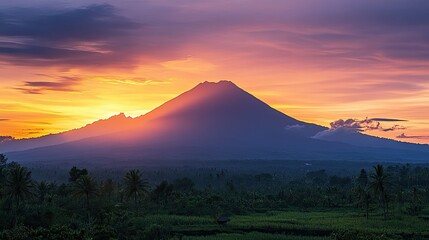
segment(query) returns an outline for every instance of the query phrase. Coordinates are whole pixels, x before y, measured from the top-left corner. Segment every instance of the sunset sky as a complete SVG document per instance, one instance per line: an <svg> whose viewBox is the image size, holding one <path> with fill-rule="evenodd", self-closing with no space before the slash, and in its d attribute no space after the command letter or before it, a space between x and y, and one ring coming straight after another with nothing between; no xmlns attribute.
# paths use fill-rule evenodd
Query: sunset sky
<svg viewBox="0 0 429 240"><path fill-rule="evenodd" d="M403 141L429 143L429 0L359 0L301 0L297 1L273 0L255 1L235 0L125 0L109 1L15 0L0 2L0 136L12 136L17 138L41 136L83 126L88 123L123 112L130 116L137 116L145 113L201 82L227 79L284 113L297 119L327 126L339 119L375 119L382 127L375 129L365 128L367 134L381 136Z"/></svg>

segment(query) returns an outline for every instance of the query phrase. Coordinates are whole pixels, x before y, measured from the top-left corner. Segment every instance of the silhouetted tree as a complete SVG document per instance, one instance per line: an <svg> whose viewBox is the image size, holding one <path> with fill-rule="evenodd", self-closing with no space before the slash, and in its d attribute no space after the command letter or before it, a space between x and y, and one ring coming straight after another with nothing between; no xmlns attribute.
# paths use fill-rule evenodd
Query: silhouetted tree
<svg viewBox="0 0 429 240"><path fill-rule="evenodd" d="M325 184L328 178L328 175L326 174L326 170L322 169L322 170L315 171L311 171L306 173L306 177L311 183L315 185L320 186Z"/></svg>
<svg viewBox="0 0 429 240"><path fill-rule="evenodd" d="M127 172L123 180L124 182L125 187L124 192L126 197L129 198L134 195L134 199L136 210L137 215L139 215L139 211L138 200L139 196L143 195L148 193L149 184L148 183L142 176L142 172L141 174L139 170L129 170L131 171Z"/></svg>
<svg viewBox="0 0 429 240"><path fill-rule="evenodd" d="M366 171L364 170L366 169L361 169L359 176L357 180L358 185L363 188L366 188L368 184L368 176Z"/></svg>
<svg viewBox="0 0 429 240"><path fill-rule="evenodd" d="M415 187L414 186L410 193L411 197L409 204L407 208L409 214L414 215L419 215L422 210L422 200L420 196L420 194L417 188Z"/></svg>
<svg viewBox="0 0 429 240"><path fill-rule="evenodd" d="M17 208L19 207L20 203L30 196L33 195L32 190L34 186L33 182L31 178L31 173L26 168L19 165L15 165L10 169L8 169L5 184L5 195L9 198L14 201Z"/></svg>
<svg viewBox="0 0 429 240"><path fill-rule="evenodd" d="M368 175L365 169L361 169L360 173L357 179L357 191L359 202L360 205L365 207L366 213L366 217L368 220L369 216L369 208L371 197L368 184Z"/></svg>
<svg viewBox="0 0 429 240"><path fill-rule="evenodd" d="M366 217L368 220L369 216L369 208L371 196L370 192L368 188L369 187L361 187L359 184L357 187L357 193L358 201L359 205L364 207L365 209Z"/></svg>
<svg viewBox="0 0 429 240"><path fill-rule="evenodd" d="M411 169L409 164L405 164L407 165L402 166L400 170L399 171L399 175L400 179L399 180L401 185L407 187L409 187L410 181L410 176Z"/></svg>
<svg viewBox="0 0 429 240"><path fill-rule="evenodd" d="M79 169L75 166L71 168L69 172L69 182L74 182L76 181L81 177L79 176L88 175L88 173L87 169Z"/></svg>
<svg viewBox="0 0 429 240"><path fill-rule="evenodd" d="M111 196L113 192L115 187L114 184L113 180L109 178L108 180L107 178L107 180L103 182L101 189L103 194L107 195L109 201L111 200Z"/></svg>
<svg viewBox="0 0 429 240"><path fill-rule="evenodd" d="M350 185L351 183L352 182L350 177L340 177L335 175L330 177L329 178L329 185L332 186L337 186L344 187Z"/></svg>
<svg viewBox="0 0 429 240"><path fill-rule="evenodd" d="M173 189L173 185L168 183L167 181L162 181L159 185L155 187L155 188L152 192L151 196L152 200L156 201L157 202L161 202L165 204L170 196L171 196Z"/></svg>
<svg viewBox="0 0 429 240"><path fill-rule="evenodd" d="M232 181L227 181L225 184L226 188L231 192L234 192L235 191L235 187Z"/></svg>
<svg viewBox="0 0 429 240"><path fill-rule="evenodd" d="M185 178L176 179L173 184L174 189L178 191L186 192L190 192L193 188L194 186L194 182L189 178L185 177Z"/></svg>
<svg viewBox="0 0 429 240"><path fill-rule="evenodd" d="M370 175L372 182L371 180L370 188L373 189L376 196L379 196L381 202L382 202L384 217L387 218L388 208L388 207L387 185L389 184L389 177L385 174L383 165L377 164L379 165L374 166L374 172Z"/></svg>
<svg viewBox="0 0 429 240"><path fill-rule="evenodd" d="M45 201L45 198L46 196L49 192L49 186L46 181L42 181L38 183L36 183L36 192L39 199L39 201L42 205Z"/></svg>
<svg viewBox="0 0 429 240"><path fill-rule="evenodd" d="M85 199L85 204L87 213L88 223L89 224L91 223L90 210L90 198L98 194L98 187L96 182L91 176L87 175L81 175L74 183L73 188L73 192L75 196L84 197Z"/></svg>
<svg viewBox="0 0 429 240"><path fill-rule="evenodd" d="M255 175L255 180L259 182L269 182L273 180L273 176L271 174L267 173L263 173Z"/></svg>
<svg viewBox="0 0 429 240"><path fill-rule="evenodd" d="M7 159L6 155L2 154L0 154L0 168L5 166L7 162L8 158Z"/></svg>
<svg viewBox="0 0 429 240"><path fill-rule="evenodd" d="M6 176L6 172L5 170L8 158L7 160L7 158L4 154L0 154L0 199L3 196L4 186Z"/></svg>

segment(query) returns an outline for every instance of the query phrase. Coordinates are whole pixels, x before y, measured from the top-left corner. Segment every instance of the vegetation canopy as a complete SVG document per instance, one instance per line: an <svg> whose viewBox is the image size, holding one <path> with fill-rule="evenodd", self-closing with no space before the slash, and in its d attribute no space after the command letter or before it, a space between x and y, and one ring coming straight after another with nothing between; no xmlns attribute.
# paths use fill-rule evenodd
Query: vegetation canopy
<svg viewBox="0 0 429 240"><path fill-rule="evenodd" d="M271 170L260 167L238 170L236 163L231 163L234 168L211 167L185 168L181 167L161 168L145 168L122 171L89 169L73 167L67 171L43 169L29 169L7 159L6 155L0 155L1 190L0 207L0 239L13 240L48 239L184 239L193 240L230 239L284 239L309 240L400 239L429 239L427 226L429 219L429 167L424 165L396 164L377 165L348 171L335 171L329 164L322 168L299 164L296 169L289 169L296 163L290 162L283 169L279 164ZM47 179L33 179L32 172L56 171L63 176L63 180L58 182Z"/></svg>

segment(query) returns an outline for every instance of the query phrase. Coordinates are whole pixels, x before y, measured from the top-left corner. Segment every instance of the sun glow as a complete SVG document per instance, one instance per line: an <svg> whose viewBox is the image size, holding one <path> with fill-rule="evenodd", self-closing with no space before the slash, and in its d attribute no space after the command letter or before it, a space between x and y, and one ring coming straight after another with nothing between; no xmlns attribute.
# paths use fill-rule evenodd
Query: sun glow
<svg viewBox="0 0 429 240"><path fill-rule="evenodd" d="M383 116L408 120L405 132L418 136L428 136L428 110L429 92L427 59L413 51L425 52L426 40L420 41L420 29L412 27L406 29L407 40L391 37L406 31L396 24L392 25L393 31L373 19L373 26L380 34L366 34L366 25L359 22L360 15L355 16L356 22L351 23L346 19L335 21L312 21L327 18L321 11L309 16L298 3L282 3L275 7L264 6L270 14L266 15L259 11L260 5L248 6L249 13L232 3L219 3L195 7L167 4L178 11L141 14L127 4L111 5L112 9L122 9L115 13L93 6L82 7L83 11L101 11L102 19L92 19L92 14L78 20L101 25L79 25L81 32L62 32L53 25L44 26L53 34L48 35L35 26L33 33L19 28L15 34L0 33L0 45L11 50L0 52L0 135L11 135L18 138L39 136L82 126L86 124L121 112L134 117L144 114L201 82L228 79L280 111L298 119L327 126L339 118L359 118ZM15 16L16 27L32 25L25 17ZM403 132L376 132L372 134L394 138ZM36 19L46 17L33 6L34 10L28 13ZM74 13L71 6L49 17ZM164 4L150 1L149 6L140 9L156 9ZM226 9L225 5L229 6L222 21L217 18L219 9ZM413 42L413 48L389 46L392 41L405 46ZM424 143L429 143L426 138L402 140ZM332 9L332 14L342 19L345 15ZM293 11L295 17L285 13ZM38 51L31 50L36 44ZM349 24L346 28L340 23ZM240 13L238 19L234 13Z"/></svg>

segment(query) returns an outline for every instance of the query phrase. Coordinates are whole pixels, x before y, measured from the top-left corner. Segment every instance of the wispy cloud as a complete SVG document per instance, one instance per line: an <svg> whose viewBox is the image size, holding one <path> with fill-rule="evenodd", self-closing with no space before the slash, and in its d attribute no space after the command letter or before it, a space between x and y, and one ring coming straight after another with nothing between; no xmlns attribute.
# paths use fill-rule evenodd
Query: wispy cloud
<svg viewBox="0 0 429 240"><path fill-rule="evenodd" d="M84 67L89 65L93 66L108 64L113 61L117 63L119 59L125 59L123 50L129 46L132 38L127 38L130 32L140 28L139 24L117 14L113 6L105 4L103 5L94 5L73 9L49 9L29 8L9 9L0 13L1 18L0 27L0 60L19 65L50 65L55 64Z"/></svg>
<svg viewBox="0 0 429 240"><path fill-rule="evenodd" d="M393 126L388 128L384 128L380 130L387 132L390 131L402 130L405 130L406 128L406 127L399 125L395 125Z"/></svg>
<svg viewBox="0 0 429 240"><path fill-rule="evenodd" d="M429 136L425 136L413 135L407 135L404 133L401 134L397 136L396 137L396 138L401 139L429 139Z"/></svg>
<svg viewBox="0 0 429 240"><path fill-rule="evenodd" d="M390 118L366 118L362 120L356 119L345 119L347 120L340 119L330 123L330 129L325 130L317 133L311 138L321 139L328 138L337 135L358 133L362 132L373 131L380 131L387 132L399 130L405 130L406 128L405 126L397 125L397 124L390 127L383 127L381 122L403 122L408 120Z"/></svg>
<svg viewBox="0 0 429 240"><path fill-rule="evenodd" d="M356 119L345 119L347 120L340 119L330 123L331 129L345 128L360 132L369 131L373 130L388 131L401 130L406 129L404 126L396 125L386 128L382 126L381 122L400 122L407 121L407 120L387 118L367 118L362 120Z"/></svg>
<svg viewBox="0 0 429 240"><path fill-rule="evenodd" d="M45 129L43 128L30 128L26 129L22 129L21 131L23 131L21 132L27 135L33 135L42 133Z"/></svg>
<svg viewBox="0 0 429 240"><path fill-rule="evenodd" d="M318 139L322 139L329 138L333 136L345 134L353 134L361 132L372 131L376 130L385 132L399 130L403 130L407 128L399 125L394 125L390 127L386 128L382 126L381 122L402 122L408 120L389 118L366 118L362 120L356 119L349 119L345 120L341 119L330 123L331 128L317 133L312 138Z"/></svg>
<svg viewBox="0 0 429 240"><path fill-rule="evenodd" d="M331 130L332 129L345 128L352 129L356 131L362 131L379 129L380 127L380 123L376 121L373 121L369 119L360 120L354 119L350 119L342 120L344 119L340 119L330 123Z"/></svg>
<svg viewBox="0 0 429 240"><path fill-rule="evenodd" d="M89 66L94 67L109 64L132 66L137 61L155 58L180 59L189 55L189 51L180 48L192 44L223 53L252 56L253 61L277 62L305 57L314 60L313 64L329 67L353 68L365 66L384 66L386 62L410 66L421 66L429 59L428 36L424 30L429 26L429 18L426 10L429 6L427 1L417 0L410 4L404 0L376 1L365 0L351 3L338 0L329 0L322 2L315 0L300 2L269 0L263 3L255 1L245 4L223 0L210 3L197 1L175 2L162 0L158 1L142 1L131 4L124 3L98 4L63 9L44 7L20 8L3 10L0 14L1 18L0 25L0 54L3 60L16 64L47 65L54 63L82 67ZM217 40L216 36L222 36L222 41ZM134 14L137 8L140 14Z"/></svg>
<svg viewBox="0 0 429 240"><path fill-rule="evenodd" d="M101 80L102 81L109 83L116 84L120 84L139 85L162 85L171 84L171 82L162 80L158 80L143 78L133 78L109 77L102 77Z"/></svg>
<svg viewBox="0 0 429 240"><path fill-rule="evenodd" d="M370 120L374 121L383 122L403 122L408 120L401 119L385 118L371 118Z"/></svg>
<svg viewBox="0 0 429 240"><path fill-rule="evenodd" d="M1 118L0 117L0 121L9 121L11 119Z"/></svg>
<svg viewBox="0 0 429 240"><path fill-rule="evenodd" d="M80 83L81 79L78 77L67 77L61 76L63 77L54 77L57 79L53 81L26 81L23 85L19 87L15 87L15 89L27 94L41 94L46 91L76 91L75 87Z"/></svg>

